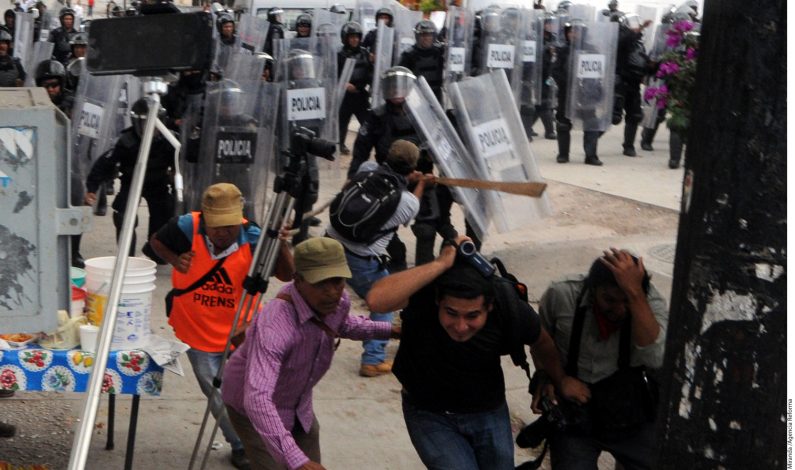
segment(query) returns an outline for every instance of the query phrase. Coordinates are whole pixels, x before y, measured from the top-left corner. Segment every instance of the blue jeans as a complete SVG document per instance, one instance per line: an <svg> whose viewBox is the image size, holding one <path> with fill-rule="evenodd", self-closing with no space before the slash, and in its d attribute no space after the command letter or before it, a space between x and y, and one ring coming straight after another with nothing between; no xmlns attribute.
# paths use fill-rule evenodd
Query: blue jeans
<svg viewBox="0 0 795 470"><path fill-rule="evenodd" d="M212 383L217 373L221 363L222 353L210 353L191 348L186 352L202 392L208 399L212 396L214 388ZM219 421L219 426L225 439L231 446L233 450L243 449L243 445L236 433L226 413L224 405L222 401L219 389L212 400L211 414Z"/></svg>
<svg viewBox="0 0 795 470"><path fill-rule="evenodd" d="M363 299L366 299L367 294L375 282L389 275L389 272L381 264L378 259L366 259L355 256L346 251L345 253L352 276L348 283L355 293ZM387 340L367 340L362 343L364 351L362 355L361 363L369 365L379 364L385 361L386 357L385 349L388 342ZM393 312L371 312L370 319L374 321L386 321L391 323L393 318Z"/></svg>
<svg viewBox="0 0 795 470"><path fill-rule="evenodd" d="M493 411L470 413L447 413L427 411L416 407L403 397L403 413L410 439L424 465L431 470L514 470L514 448L507 405L504 403Z"/></svg>

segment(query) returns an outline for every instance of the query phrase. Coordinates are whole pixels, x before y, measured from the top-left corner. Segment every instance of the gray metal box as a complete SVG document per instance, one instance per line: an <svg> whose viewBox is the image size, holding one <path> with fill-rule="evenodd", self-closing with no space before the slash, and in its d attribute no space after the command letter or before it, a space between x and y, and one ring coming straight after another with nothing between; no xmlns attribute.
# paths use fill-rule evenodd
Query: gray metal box
<svg viewBox="0 0 795 470"><path fill-rule="evenodd" d="M0 333L54 331L57 326L57 309L69 310L71 297L69 270L70 260L68 235L81 233L88 224L89 211L69 206L70 171L69 119L53 105L44 88L0 88Z"/></svg>

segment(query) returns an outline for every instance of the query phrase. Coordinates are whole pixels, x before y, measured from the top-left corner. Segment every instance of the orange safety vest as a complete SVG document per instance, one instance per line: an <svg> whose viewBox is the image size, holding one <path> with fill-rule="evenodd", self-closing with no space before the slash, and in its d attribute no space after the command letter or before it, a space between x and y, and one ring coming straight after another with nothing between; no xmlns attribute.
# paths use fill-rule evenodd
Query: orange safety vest
<svg viewBox="0 0 795 470"><path fill-rule="evenodd" d="M237 303L240 299L244 290L242 286L253 258L250 244L247 243L228 256L219 269L203 286L179 296L174 297L172 311L168 322L174 330L176 337L193 348L206 352L223 352L236 313ZM217 261L212 258L204 238L199 232L200 212L192 212L193 226L192 250L195 254L188 273L184 274L172 269L172 283L174 288L185 289L211 270ZM248 222L244 218L242 223Z"/></svg>

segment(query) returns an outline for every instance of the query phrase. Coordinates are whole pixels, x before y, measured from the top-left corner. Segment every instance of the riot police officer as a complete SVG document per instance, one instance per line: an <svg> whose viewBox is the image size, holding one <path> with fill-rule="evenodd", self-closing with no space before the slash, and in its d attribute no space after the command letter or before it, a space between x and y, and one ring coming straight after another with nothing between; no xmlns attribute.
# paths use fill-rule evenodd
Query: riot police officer
<svg viewBox="0 0 795 470"><path fill-rule="evenodd" d="M113 176L118 166L121 183L120 189L112 204L114 225L116 229L116 237L118 241L123 221L135 166L148 113L148 102L142 98L135 102L131 109L132 126L123 130L112 151L97 159L89 172L86 182L86 203L93 204L97 198L97 191L104 182ZM149 222L147 234L147 240L174 215L175 205L171 190L171 174L174 154L173 149L163 136L156 132L151 145L141 196L147 201L149 213ZM149 247L147 242L142 252L160 264L165 264ZM134 257L136 242L134 232L129 254ZM159 115L165 116L165 112L161 107Z"/></svg>
<svg viewBox="0 0 795 470"><path fill-rule="evenodd" d="M219 14L216 21L216 25L219 33L219 39L221 43L226 46L231 46L235 44L236 38L235 23L233 17L228 13L224 12Z"/></svg>
<svg viewBox="0 0 795 470"><path fill-rule="evenodd" d="M71 46L70 42L73 36L78 33L74 27L75 13L71 8L65 7L59 12L59 19L61 26L50 32L48 41L54 43L53 54L53 58L63 64L66 64L71 53Z"/></svg>
<svg viewBox="0 0 795 470"><path fill-rule="evenodd" d="M0 86L5 87L20 87L24 85L26 74L19 58L10 57L10 49L13 39L10 33L4 30L0 30Z"/></svg>
<svg viewBox="0 0 795 470"><path fill-rule="evenodd" d="M388 27L392 27L394 18L391 8L384 7L377 10L375 14L376 24L377 25L379 21L383 20ZM374 51L377 37L377 28L367 32L362 42L362 46L369 51ZM371 61L375 61L374 60L371 56Z"/></svg>
<svg viewBox="0 0 795 470"><path fill-rule="evenodd" d="M618 0L610 0L608 4L608 8L601 11L601 14L609 19L609 21L617 21L624 13L618 9Z"/></svg>
<svg viewBox="0 0 795 470"><path fill-rule="evenodd" d="M66 72L63 64L55 60L48 60L40 63L37 68L35 77L37 86L45 88L52 102L69 117L71 113L74 100L73 95L65 88L66 80Z"/></svg>
<svg viewBox="0 0 795 470"><path fill-rule="evenodd" d="M566 115L566 108L569 76L571 72L569 59L573 42L574 29L571 23L567 23L564 28L565 44L557 50L557 61L553 66L552 75L558 87L558 107L556 111L558 152L556 159L557 163L568 163L571 140L572 121ZM603 164L597 155L597 146L599 137L604 133L601 131L584 131L583 142L585 153L585 164L599 166ZM581 34L585 32L585 26L580 23L577 29ZM599 90L591 90L595 93L604 92Z"/></svg>
<svg viewBox="0 0 795 470"><path fill-rule="evenodd" d="M307 38L311 36L312 21L312 17L307 13L303 13L296 18L296 38Z"/></svg>
<svg viewBox="0 0 795 470"><path fill-rule="evenodd" d="M445 51L443 46L437 43L437 32L435 24L429 20L422 20L416 24L414 29L415 39L415 44L401 55L398 65L408 68L417 76L424 76L438 101L442 103L442 88L444 77Z"/></svg>
<svg viewBox="0 0 795 470"><path fill-rule="evenodd" d="M346 86L346 92L340 107L339 118L339 140L340 152L345 155L350 154L350 150L345 146L345 141L351 116L355 115L359 123L363 123L367 119L369 106L369 93L368 86L372 81L373 67L369 60L368 51L360 45L363 33L362 28L357 22L347 22L341 29L341 41L343 45L338 54L338 71L341 72L347 59L355 59L355 66L349 82Z"/></svg>
<svg viewBox="0 0 795 470"><path fill-rule="evenodd" d="M552 77L552 66L556 56L555 43L556 45L555 31L553 31L554 23L548 14L544 20L544 43L542 55L542 67L541 78L542 82L541 95L541 100L535 107L535 112L533 118L533 125L538 118L541 119L544 129L544 138L554 140L558 137L555 135L553 114L554 108L554 97L555 93L554 86L554 81Z"/></svg>
<svg viewBox="0 0 795 470"><path fill-rule="evenodd" d="M77 33L71 38L70 43L70 47L71 51L68 63L71 63L74 59L86 57L87 46L88 42L86 33Z"/></svg>
<svg viewBox="0 0 795 470"><path fill-rule="evenodd" d="M615 97L612 122L615 126L620 123L623 111L626 120L625 125L623 147L623 155L631 157L637 156L634 144L638 126L643 117L641 107L640 84L644 77L651 72L651 64L642 40L642 29L652 22L648 21L642 25L637 14L624 14L619 19L619 32L616 67Z"/></svg>
<svg viewBox="0 0 795 470"><path fill-rule="evenodd" d="M267 20L270 24L266 38L263 51L272 56L274 55L273 48L274 41L282 39L285 37L283 26L283 19L284 11L278 7L273 7L268 12Z"/></svg>

